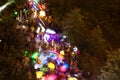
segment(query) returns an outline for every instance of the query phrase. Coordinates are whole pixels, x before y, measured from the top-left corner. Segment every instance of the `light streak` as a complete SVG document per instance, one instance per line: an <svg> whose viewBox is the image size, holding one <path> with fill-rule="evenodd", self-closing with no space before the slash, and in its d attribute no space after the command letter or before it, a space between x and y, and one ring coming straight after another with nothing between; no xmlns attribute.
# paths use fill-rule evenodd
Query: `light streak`
<svg viewBox="0 0 120 80"><path fill-rule="evenodd" d="M4 10L7 6L15 2L14 0L11 0L9 1L5 4L0 7L0 12Z"/></svg>

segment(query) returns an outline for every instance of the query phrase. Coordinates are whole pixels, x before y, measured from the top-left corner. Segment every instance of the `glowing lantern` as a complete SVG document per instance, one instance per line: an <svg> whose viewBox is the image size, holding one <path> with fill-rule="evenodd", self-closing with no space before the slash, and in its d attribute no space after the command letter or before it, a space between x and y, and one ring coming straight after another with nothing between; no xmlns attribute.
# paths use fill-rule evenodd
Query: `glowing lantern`
<svg viewBox="0 0 120 80"><path fill-rule="evenodd" d="M55 67L55 66L51 61L50 63L49 61L48 66L50 69L54 69Z"/></svg>
<svg viewBox="0 0 120 80"><path fill-rule="evenodd" d="M36 74L36 78L38 79L42 77L44 73L41 71L37 71Z"/></svg>
<svg viewBox="0 0 120 80"><path fill-rule="evenodd" d="M40 17L45 17L46 15L45 11L41 10L40 13Z"/></svg>

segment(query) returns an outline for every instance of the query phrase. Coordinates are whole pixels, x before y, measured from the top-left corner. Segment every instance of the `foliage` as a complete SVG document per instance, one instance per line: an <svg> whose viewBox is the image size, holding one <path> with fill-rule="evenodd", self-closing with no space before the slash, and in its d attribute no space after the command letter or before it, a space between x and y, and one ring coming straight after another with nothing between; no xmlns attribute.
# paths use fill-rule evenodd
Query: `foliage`
<svg viewBox="0 0 120 80"><path fill-rule="evenodd" d="M89 0L72 0L74 1L66 0L49 0L48 2L50 6L50 10L55 19L57 16L57 20L58 24L62 25L60 24L62 20L61 18L64 18L64 15L67 13L69 13L69 11L74 9L75 7L80 8L81 8L81 9L84 13L85 15L86 13L92 17L91 19L95 18L95 22L96 21L98 25L99 23L101 30L102 28L103 34L103 35L107 41L111 43L112 44L112 48L119 48L120 45L117 45L120 43L120 39L119 34L120 36L120 31L119 31L120 29L119 24L120 18L119 14L120 8L119 2L120 4L120 0L113 0L115 1L111 0L107 1L103 0L91 0L93 1ZM94 24L92 22L92 25L88 24L91 26Z"/></svg>
<svg viewBox="0 0 120 80"><path fill-rule="evenodd" d="M1 23L0 21L0 41L1 39L0 46L0 65L1 63L0 68L0 80L9 80L7 79L14 80L19 80L18 77L18 76L20 77L21 75L21 79L24 80L26 79L24 79L25 73L24 75L25 71L25 67L23 66L22 65L21 60L22 56L21 58L22 54L21 56L21 50L24 49L25 41L25 40L24 36L23 31L17 31L16 28L16 22L13 18L9 17L11 18L4 19Z"/></svg>
<svg viewBox="0 0 120 80"><path fill-rule="evenodd" d="M108 55L107 56L108 58L106 64L102 70L101 68L101 73L99 77L100 80L120 80L120 75L119 77L120 71L120 47L119 49L112 51L107 51Z"/></svg>
<svg viewBox="0 0 120 80"><path fill-rule="evenodd" d="M91 20L91 17L90 19L86 16L82 15L80 9L76 8L74 9L70 12L71 13L66 14L66 16L63 21L63 26L64 34L66 34L69 38L70 40L69 41L75 45L77 45L79 48L81 52L81 55L79 57L79 63L81 64L77 65L80 67L81 65L83 69L87 71L91 71L94 75L95 77L96 75L94 74L98 74L99 73L99 69L100 69L102 65L103 67L106 58L105 49L107 49L109 45L108 44L104 38L103 37L102 31L99 25L96 25L96 26L92 28L88 26L89 24L86 20L86 19L90 21ZM94 21L93 23L89 23L92 25L94 25Z"/></svg>
<svg viewBox="0 0 120 80"><path fill-rule="evenodd" d="M68 13L64 19L63 24L64 27L63 28L65 34L69 36L70 40L72 43L77 45L81 50L85 49L88 50L89 53L93 53L101 51L101 52L103 51L104 53L104 49L107 47L104 45L106 41L104 39L102 35L102 31L99 25L97 25L93 28L92 29L88 26L89 22L88 24L86 21L87 18L83 15L81 14L80 9L77 9L77 8L73 10L69 13ZM89 23L91 24L93 23ZM102 50L99 50L100 49Z"/></svg>

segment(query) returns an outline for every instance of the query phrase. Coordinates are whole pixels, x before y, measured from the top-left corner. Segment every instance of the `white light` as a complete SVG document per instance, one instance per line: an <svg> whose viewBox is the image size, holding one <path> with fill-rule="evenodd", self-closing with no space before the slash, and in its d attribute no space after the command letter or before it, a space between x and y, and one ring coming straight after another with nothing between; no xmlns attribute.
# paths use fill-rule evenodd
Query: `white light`
<svg viewBox="0 0 120 80"><path fill-rule="evenodd" d="M46 29L46 33L51 34L56 34L56 32L55 31L50 29Z"/></svg>
<svg viewBox="0 0 120 80"><path fill-rule="evenodd" d="M3 41L1 40L0 40L1 43Z"/></svg>
<svg viewBox="0 0 120 80"><path fill-rule="evenodd" d="M8 2L7 3L0 7L0 12L6 8L6 7L14 2L14 0L12 0Z"/></svg>
<svg viewBox="0 0 120 80"><path fill-rule="evenodd" d="M45 11L41 10L43 11L40 11L40 17L45 17L46 15Z"/></svg>
<svg viewBox="0 0 120 80"><path fill-rule="evenodd" d="M24 24L22 27L25 29L25 28Z"/></svg>
<svg viewBox="0 0 120 80"><path fill-rule="evenodd" d="M44 37L44 42L48 43L46 42L49 40L50 36L51 35L45 34Z"/></svg>
<svg viewBox="0 0 120 80"><path fill-rule="evenodd" d="M63 38L66 38L68 36L64 35L63 34Z"/></svg>
<svg viewBox="0 0 120 80"><path fill-rule="evenodd" d="M75 46L73 49L74 52L77 52L78 50L77 46L76 48Z"/></svg>
<svg viewBox="0 0 120 80"><path fill-rule="evenodd" d="M37 10L35 10L34 15L33 17L36 18L37 16Z"/></svg>
<svg viewBox="0 0 120 80"><path fill-rule="evenodd" d="M40 28L41 26L41 31L44 32L45 32L45 29L41 23L39 23Z"/></svg>
<svg viewBox="0 0 120 80"><path fill-rule="evenodd" d="M41 64L35 64L34 67L34 69L42 68L43 65Z"/></svg>
<svg viewBox="0 0 120 80"><path fill-rule="evenodd" d="M40 29L40 27L38 27L36 31L36 33L39 33Z"/></svg>

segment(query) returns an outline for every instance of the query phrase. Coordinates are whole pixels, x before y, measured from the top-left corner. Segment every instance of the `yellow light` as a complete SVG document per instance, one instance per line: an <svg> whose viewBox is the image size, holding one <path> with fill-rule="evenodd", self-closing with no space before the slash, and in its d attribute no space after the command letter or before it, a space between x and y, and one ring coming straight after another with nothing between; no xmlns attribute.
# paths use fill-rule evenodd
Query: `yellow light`
<svg viewBox="0 0 120 80"><path fill-rule="evenodd" d="M36 78L38 79L42 77L44 73L41 71L37 71L36 74Z"/></svg>
<svg viewBox="0 0 120 80"><path fill-rule="evenodd" d="M41 10L40 13L40 17L45 17L46 15L45 11Z"/></svg>
<svg viewBox="0 0 120 80"><path fill-rule="evenodd" d="M48 66L50 69L54 69L55 67L55 66L51 61L50 63L49 61Z"/></svg>
<svg viewBox="0 0 120 80"><path fill-rule="evenodd" d="M66 80L78 80L78 79L74 77L70 77Z"/></svg>
<svg viewBox="0 0 120 80"><path fill-rule="evenodd" d="M60 54L65 55L64 50L62 50L61 49Z"/></svg>

